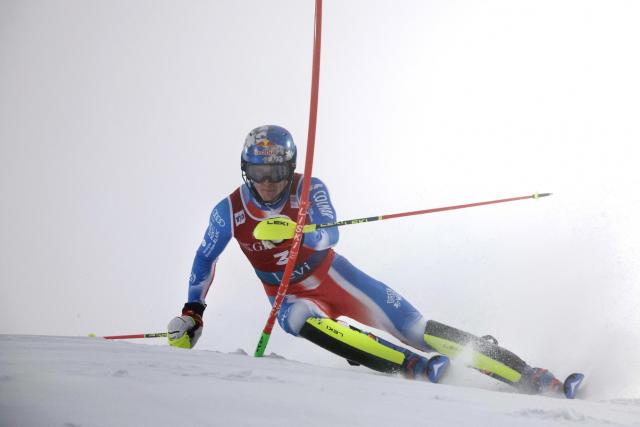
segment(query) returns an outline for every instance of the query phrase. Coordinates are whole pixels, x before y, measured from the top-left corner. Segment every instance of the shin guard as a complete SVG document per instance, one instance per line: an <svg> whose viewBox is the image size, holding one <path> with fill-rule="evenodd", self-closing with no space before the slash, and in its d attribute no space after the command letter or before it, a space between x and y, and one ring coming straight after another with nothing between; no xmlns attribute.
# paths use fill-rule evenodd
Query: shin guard
<svg viewBox="0 0 640 427"><path fill-rule="evenodd" d="M348 360L380 372L395 373L402 371L406 356L404 352L399 349L393 348L378 341L377 337L372 336L328 318L309 318L301 329L299 335L329 351Z"/></svg>
<svg viewBox="0 0 640 427"><path fill-rule="evenodd" d="M497 345L492 342L435 321L427 321L424 337L425 343L435 350L450 357L454 357L465 351L471 351L471 366L488 375L510 384L514 384L519 382L527 364L515 354Z"/></svg>

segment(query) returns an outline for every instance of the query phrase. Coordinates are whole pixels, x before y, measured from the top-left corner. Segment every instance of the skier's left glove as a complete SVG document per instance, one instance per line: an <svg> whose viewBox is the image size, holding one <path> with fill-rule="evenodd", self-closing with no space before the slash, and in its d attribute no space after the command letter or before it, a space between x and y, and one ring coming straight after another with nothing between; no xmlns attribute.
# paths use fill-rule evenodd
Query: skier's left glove
<svg viewBox="0 0 640 427"><path fill-rule="evenodd" d="M189 349L194 347L202 333L203 325L202 315L207 305L197 302L190 302L185 304L182 310L182 315L174 318L168 323L168 341L170 346Z"/></svg>

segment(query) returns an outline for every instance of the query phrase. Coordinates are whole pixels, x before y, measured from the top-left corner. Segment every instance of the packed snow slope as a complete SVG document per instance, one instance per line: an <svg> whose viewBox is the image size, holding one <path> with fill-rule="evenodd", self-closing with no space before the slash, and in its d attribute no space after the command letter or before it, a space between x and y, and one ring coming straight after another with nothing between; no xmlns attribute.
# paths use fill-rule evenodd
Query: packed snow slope
<svg viewBox="0 0 640 427"><path fill-rule="evenodd" d="M257 359L240 350L234 353L197 350L188 351L162 346L153 346L88 338L0 335L0 426L178 426L187 424L191 426L375 426L404 425L461 426L640 426L640 399L578 400L517 394L504 387L479 388L467 369L456 367L442 385L419 382L376 373L363 368L334 368L313 366L274 355ZM471 387L459 386L464 378Z"/></svg>

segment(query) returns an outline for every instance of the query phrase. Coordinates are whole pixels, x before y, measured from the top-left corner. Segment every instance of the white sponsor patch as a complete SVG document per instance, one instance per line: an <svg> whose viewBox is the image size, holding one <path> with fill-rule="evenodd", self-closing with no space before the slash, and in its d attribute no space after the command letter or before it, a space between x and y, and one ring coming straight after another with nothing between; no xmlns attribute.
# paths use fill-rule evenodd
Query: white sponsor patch
<svg viewBox="0 0 640 427"><path fill-rule="evenodd" d="M234 213L234 217L236 226L243 224L246 220L246 217L244 211L241 211Z"/></svg>
<svg viewBox="0 0 640 427"><path fill-rule="evenodd" d="M225 220L221 216L216 207L216 209L213 210L211 215L211 219L217 223L220 227L224 227L226 224Z"/></svg>
<svg viewBox="0 0 640 427"><path fill-rule="evenodd" d="M387 296L387 304L389 304L393 305L396 309L400 308L402 299L396 292L389 288L386 290Z"/></svg>
<svg viewBox="0 0 640 427"><path fill-rule="evenodd" d="M334 218L333 212L330 204L329 203L329 198L327 192L323 190L321 190L314 193L313 194L312 198L319 211L321 215L325 216L333 220Z"/></svg>
<svg viewBox="0 0 640 427"><path fill-rule="evenodd" d="M299 208L299 203L296 195L290 195L290 204L292 208Z"/></svg>

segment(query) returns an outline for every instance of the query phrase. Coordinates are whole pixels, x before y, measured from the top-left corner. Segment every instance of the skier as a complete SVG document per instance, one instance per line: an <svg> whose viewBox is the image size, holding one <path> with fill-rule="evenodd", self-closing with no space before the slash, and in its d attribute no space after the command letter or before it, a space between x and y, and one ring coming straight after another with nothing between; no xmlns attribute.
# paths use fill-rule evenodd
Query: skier
<svg viewBox="0 0 640 427"><path fill-rule="evenodd" d="M277 317L280 326L289 334L302 337L346 359L353 365L360 364L381 372L401 373L408 378L427 379L437 383L447 366L449 359L465 349L472 351L471 365L482 372L531 393L539 393L562 388L562 383L545 369L531 367L516 355L497 345L497 341L489 336L481 338L432 320L428 320L402 296L385 284L365 274L333 250L339 239L338 227L306 233L291 277L289 289ZM212 210L208 227L194 260L188 290L188 302L184 305L181 315L171 320L168 326L169 345L191 349L202 334L205 298L213 280L217 260L231 238L235 237L263 285L270 302L274 301L293 240L263 241L254 239L253 230L261 220L284 215L296 221L301 195L302 175L295 173L297 151L291 134L282 127L270 125L256 128L247 135L241 157L241 167L244 184L217 204ZM336 222L336 213L332 205L327 187L320 179L312 177L309 194L310 206L306 223ZM429 358L338 321L339 316L346 316L368 326L388 332L406 345L424 352L441 354Z"/></svg>

